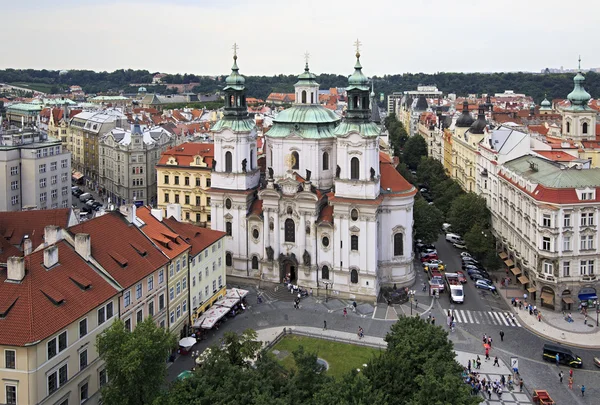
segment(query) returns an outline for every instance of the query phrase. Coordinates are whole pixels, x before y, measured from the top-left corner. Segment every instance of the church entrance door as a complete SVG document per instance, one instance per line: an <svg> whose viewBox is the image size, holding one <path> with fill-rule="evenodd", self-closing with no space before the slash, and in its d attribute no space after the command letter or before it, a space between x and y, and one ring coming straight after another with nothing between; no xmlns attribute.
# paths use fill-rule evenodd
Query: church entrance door
<svg viewBox="0 0 600 405"><path fill-rule="evenodd" d="M290 281L290 282L294 284L297 280L296 272L296 268L293 264L289 263L286 266L286 275L289 275Z"/></svg>

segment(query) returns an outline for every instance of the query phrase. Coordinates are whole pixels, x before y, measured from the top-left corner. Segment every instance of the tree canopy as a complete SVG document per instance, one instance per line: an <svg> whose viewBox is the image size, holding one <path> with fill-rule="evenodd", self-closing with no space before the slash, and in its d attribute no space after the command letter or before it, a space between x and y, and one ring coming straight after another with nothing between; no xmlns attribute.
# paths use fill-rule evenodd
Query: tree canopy
<svg viewBox="0 0 600 405"><path fill-rule="evenodd" d="M453 201L449 211L447 219L452 225L452 229L457 233L463 236L475 225L479 225L482 229L486 229L490 227L490 213L486 205L485 199L471 192L459 196Z"/></svg>
<svg viewBox="0 0 600 405"><path fill-rule="evenodd" d="M413 213L414 211L414 221L415 239L420 239L427 244L434 243L438 238L443 222L443 214L435 205L431 205L422 198L415 199Z"/></svg>
<svg viewBox="0 0 600 405"><path fill-rule="evenodd" d="M403 124L399 121L394 113L390 113L384 120L384 124L388 131L390 143L390 147L392 148L394 156L401 156L402 149L404 146L408 138L408 134Z"/></svg>
<svg viewBox="0 0 600 405"><path fill-rule="evenodd" d="M427 143L421 135L417 134L408 139L405 143L402 154L403 158L403 161L407 164L409 168L415 170L420 163L422 158L427 157L428 153Z"/></svg>
<svg viewBox="0 0 600 405"><path fill-rule="evenodd" d="M166 330L157 326L150 316L136 326L132 332L127 331L123 320L118 319L97 338L96 344L101 359L105 361L109 383L100 390L105 405L143 405L152 403L160 392L160 388L166 375L166 360L170 351L176 347L176 337Z"/></svg>

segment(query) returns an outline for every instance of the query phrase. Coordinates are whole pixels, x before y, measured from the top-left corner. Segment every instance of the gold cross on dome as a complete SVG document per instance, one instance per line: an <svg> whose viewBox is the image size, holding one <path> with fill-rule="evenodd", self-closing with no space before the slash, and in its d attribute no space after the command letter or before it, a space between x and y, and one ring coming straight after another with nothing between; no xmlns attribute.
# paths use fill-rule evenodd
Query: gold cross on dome
<svg viewBox="0 0 600 405"><path fill-rule="evenodd" d="M310 55L307 50L304 54L304 56L306 64L308 64L308 63L310 57Z"/></svg>
<svg viewBox="0 0 600 405"><path fill-rule="evenodd" d="M354 43L354 44L356 48L356 52L358 56L360 53L360 46L363 44L359 41L358 37L357 39Z"/></svg>
<svg viewBox="0 0 600 405"><path fill-rule="evenodd" d="M237 43L234 43L232 47L234 53L234 57L237 56L237 50L239 49L239 45L238 47Z"/></svg>

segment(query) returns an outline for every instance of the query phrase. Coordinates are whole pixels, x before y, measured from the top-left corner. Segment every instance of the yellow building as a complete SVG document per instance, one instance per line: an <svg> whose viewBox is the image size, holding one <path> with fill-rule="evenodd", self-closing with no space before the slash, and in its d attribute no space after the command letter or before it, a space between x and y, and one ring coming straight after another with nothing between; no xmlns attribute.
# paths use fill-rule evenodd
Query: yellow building
<svg viewBox="0 0 600 405"><path fill-rule="evenodd" d="M452 133L449 129L445 129L443 135L443 160L442 162L447 175L451 176L453 172L453 138Z"/></svg>
<svg viewBox="0 0 600 405"><path fill-rule="evenodd" d="M207 193L211 186L211 175L214 153L213 144L197 143L185 143L176 147L166 150L162 155L156 167L157 171L157 193L158 207L166 213L167 205L172 203L181 205L181 212L182 220L204 227L210 227L211 219L210 197Z"/></svg>

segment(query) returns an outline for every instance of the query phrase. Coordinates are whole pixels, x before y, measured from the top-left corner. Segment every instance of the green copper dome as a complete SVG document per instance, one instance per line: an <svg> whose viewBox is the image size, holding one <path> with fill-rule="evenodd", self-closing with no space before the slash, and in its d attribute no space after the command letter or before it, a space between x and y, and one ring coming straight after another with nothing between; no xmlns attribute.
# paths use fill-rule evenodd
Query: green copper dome
<svg viewBox="0 0 600 405"><path fill-rule="evenodd" d="M550 101L546 98L541 102L541 106L544 107L551 107L551 105Z"/></svg>
<svg viewBox="0 0 600 405"><path fill-rule="evenodd" d="M356 58L357 58L355 66L354 65L355 70L353 74L349 77L347 91L350 90L355 89L369 91L369 81L367 77L362 73L362 67L360 63L360 53L356 52Z"/></svg>
<svg viewBox="0 0 600 405"><path fill-rule="evenodd" d="M236 90L243 90L245 83L245 78L239 74L239 69L237 65L237 56L235 55L233 56L234 61L233 65L231 69L231 74L225 79L226 85L225 90L231 89Z"/></svg>
<svg viewBox="0 0 600 405"><path fill-rule="evenodd" d="M306 62L304 72L299 75L298 78L298 82L294 85L297 86L310 86L312 87L320 85L316 82L316 75L309 70L308 62Z"/></svg>
<svg viewBox="0 0 600 405"><path fill-rule="evenodd" d="M266 135L273 138L282 138L293 135L297 135L303 138L314 139L334 138L333 131L338 124L340 119L334 112L320 105L308 104L296 105L281 112L273 119L273 125Z"/></svg>
<svg viewBox="0 0 600 405"><path fill-rule="evenodd" d="M574 78L574 88L572 92L568 94L567 98L571 103L571 108L582 109L586 109L588 101L591 99L591 95L584 89L583 85L585 78L580 71Z"/></svg>

